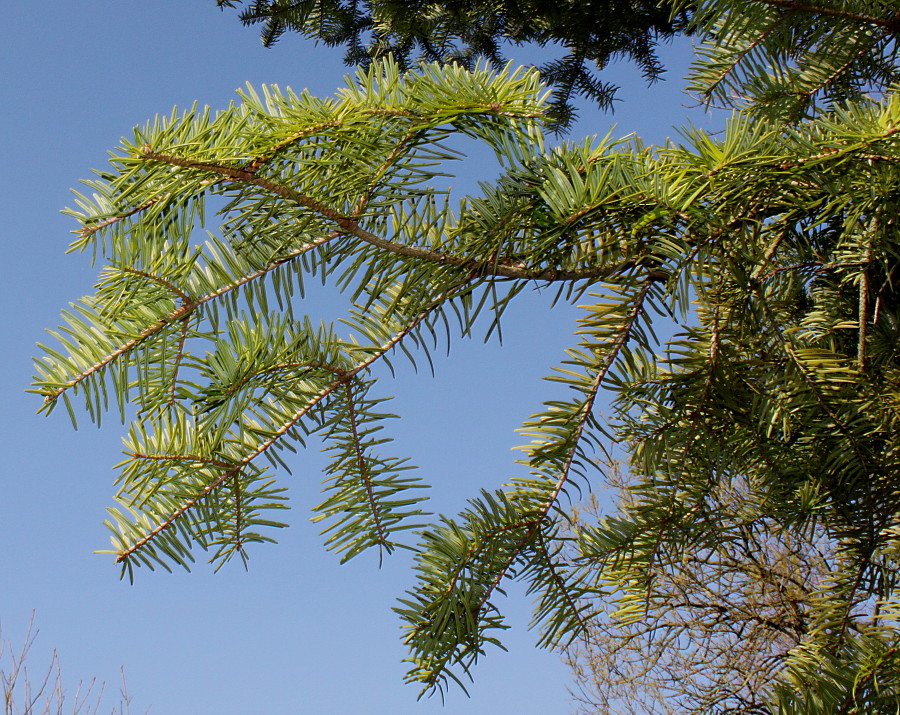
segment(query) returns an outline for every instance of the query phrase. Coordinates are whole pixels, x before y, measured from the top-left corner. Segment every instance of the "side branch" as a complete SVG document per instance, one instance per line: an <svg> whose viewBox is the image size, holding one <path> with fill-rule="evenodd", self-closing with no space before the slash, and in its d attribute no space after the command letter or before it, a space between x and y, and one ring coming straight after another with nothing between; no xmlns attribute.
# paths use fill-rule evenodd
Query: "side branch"
<svg viewBox="0 0 900 715"><path fill-rule="evenodd" d="M232 463L191 454L185 455L148 454L137 452L129 452L128 455L134 459L152 461L189 462L211 465L222 469L229 470L235 469L238 465Z"/></svg>
<svg viewBox="0 0 900 715"><path fill-rule="evenodd" d="M127 341L84 371L73 377L60 387L44 396L45 405L53 402L67 390L79 384L107 366L119 357L135 348L164 328L189 317L192 312L202 305L218 298L264 275L307 252L324 244L340 235L340 232L330 232L324 236L309 242L261 268L194 301L187 302L175 310L169 313L131 339Z"/></svg>
<svg viewBox="0 0 900 715"><path fill-rule="evenodd" d="M254 451L242 460L243 465L254 460L265 452L292 428L316 405L341 386L366 369L382 357L415 330L446 294L429 309L421 313L405 327L364 360L358 363L352 368L344 372L313 396L304 407L297 412Z"/></svg>
<svg viewBox="0 0 900 715"><path fill-rule="evenodd" d="M230 397L246 384L255 379L266 375L288 370L304 368L311 370L321 370L342 377L346 376L346 371L338 367L322 363L298 362L290 362L271 366L254 373L245 376L236 381L222 392L225 397Z"/></svg>
<svg viewBox="0 0 900 715"><path fill-rule="evenodd" d="M178 308L118 347L103 358L52 392L45 395L44 400L45 405L55 402L65 391L76 386L104 368L118 358L136 347L161 330L177 321L185 318L197 307L197 303L187 303Z"/></svg>
<svg viewBox="0 0 900 715"><path fill-rule="evenodd" d="M138 213L170 197L172 194L164 194L153 198L118 215L109 218L103 221L90 225L83 225L77 233L78 237L83 240L88 238L98 231L122 221L129 217Z"/></svg>
<svg viewBox="0 0 900 715"><path fill-rule="evenodd" d="M484 538L488 539L503 531L527 527L512 552L504 559L505 563L487 587L475 607L476 613L485 605L527 545L540 536L541 525L548 519L548 515L569 478L583 432L600 388L616 359L630 338L634 327L643 310L644 303L653 284L660 278L650 271L636 297L634 306L621 326L600 367L591 385L581 410L568 455L550 495L537 511L525 515L527 519L487 533ZM444 594L444 598L451 593L461 572L468 564L485 540L481 539L471 546L454 573ZM425 686L433 687L442 672L449 664L445 661L431 673ZM563 588L559 575L553 569L553 578L558 587ZM566 598L571 603L567 590ZM579 614L578 621L584 623Z"/></svg>
<svg viewBox="0 0 900 715"><path fill-rule="evenodd" d="M389 543L378 513L378 505L371 481L371 477L368 464L362 449L358 432L357 416L354 404L354 397L350 382L344 382L346 392L349 423L353 442L355 459L364 485L367 499L372 516L376 533L378 538L379 548Z"/></svg>
<svg viewBox="0 0 900 715"><path fill-rule="evenodd" d="M634 307L621 327L615 340L607 353L601 368L596 375L581 412L578 425L573 436L573 442L563 469L552 493L541 510L542 516L548 514L568 480L570 470L576 456L578 445L602 384L606 378L616 359L631 337L632 331L643 309L644 302L653 284L657 279L651 274L646 279L636 298Z"/></svg>
<svg viewBox="0 0 900 715"><path fill-rule="evenodd" d="M126 549L117 554L115 562L120 563L145 546L163 531L176 523L178 519L206 497L221 486L230 478L238 476L242 469L264 453L270 448L316 406L340 387L350 381L353 377L366 369L397 345L414 330L441 301L448 296L449 291L438 298L434 305L417 316L402 330L381 346L371 355L348 370L340 372L335 379L310 398L304 406L300 409L265 441L233 467L225 471L208 484L195 496L187 500L166 518L143 537ZM459 284L457 289L465 284Z"/></svg>
<svg viewBox="0 0 900 715"><path fill-rule="evenodd" d="M560 474L549 497L539 510L536 517L517 548L510 556L505 566L495 578L479 603L479 607L487 601L493 591L500 583L524 547L535 535L540 525L547 517L569 478L571 468L576 456L580 440L601 386L617 357L630 338L632 330L643 308L643 304L654 281L653 276L648 276L636 299L634 307L619 332L592 384L586 400L582 408L578 423L573 436L572 445Z"/></svg>
<svg viewBox="0 0 900 715"><path fill-rule="evenodd" d="M129 266L116 267L123 272L140 277L142 277L163 287L176 295L185 303L189 303L193 300L185 293L170 281L151 273Z"/></svg>
<svg viewBox="0 0 900 715"><path fill-rule="evenodd" d="M224 472L208 484L195 496L185 501L165 520L155 527L144 536L127 549L118 553L114 563L121 563L150 542L166 529L173 525L179 518L220 486L231 477L238 477L240 473L240 467L236 467Z"/></svg>
<svg viewBox="0 0 900 715"><path fill-rule="evenodd" d="M784 20L784 16L779 16L752 41L744 48L738 52L731 62L730 61L726 67L722 69L715 81L711 83L705 93L708 95L719 85L724 81L727 76L733 72L735 68L763 42L765 38L775 31Z"/></svg>

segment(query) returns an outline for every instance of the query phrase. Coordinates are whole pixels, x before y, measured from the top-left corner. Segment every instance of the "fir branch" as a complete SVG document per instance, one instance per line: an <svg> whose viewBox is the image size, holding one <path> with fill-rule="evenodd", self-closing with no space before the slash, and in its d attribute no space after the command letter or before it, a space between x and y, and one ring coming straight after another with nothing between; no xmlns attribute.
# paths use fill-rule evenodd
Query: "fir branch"
<svg viewBox="0 0 900 715"><path fill-rule="evenodd" d="M100 371L118 358L126 354L160 331L174 323L188 318L198 308L231 292L297 258L309 251L325 244L342 234L336 232L331 232L322 237L315 239L271 262L265 266L191 302L185 303L127 341L82 372L73 377L62 386L44 396L44 404L54 403L63 393Z"/></svg>
<svg viewBox="0 0 900 715"><path fill-rule="evenodd" d="M466 569L470 567L474 559L487 543L508 532L525 528L530 536L523 538L519 547L515 549L510 563L514 563L525 544L533 533L541 518L518 521L485 531L479 538L475 539L467 551L459 561L457 567L448 580L443 593L443 598L449 597L455 590L459 581ZM506 568L486 589L486 594L479 602L476 607L476 612L480 610L489 599L491 594L502 580L507 570ZM432 687L440 676L440 673L436 673L433 679L428 683L428 687ZM413 630L420 630L426 627L427 623L421 623Z"/></svg>
<svg viewBox="0 0 900 715"><path fill-rule="evenodd" d="M77 234L80 239L84 239L88 238L95 233L103 229L120 222L149 208L160 202L170 199L172 195L169 193L155 197L116 216L111 217L95 224L88 225L84 225L78 230Z"/></svg>
<svg viewBox="0 0 900 715"><path fill-rule="evenodd" d="M297 142L319 133L324 130L334 128L341 126L339 121L334 120L321 123L307 127L292 134L270 147L260 155L244 166L244 171L253 174L257 173L265 164L273 159L277 153L286 149Z"/></svg>
<svg viewBox="0 0 900 715"><path fill-rule="evenodd" d="M239 466L238 464L223 461L193 454L180 455L158 454L148 454L140 452L128 452L127 454L131 457L138 460L175 462L189 462L209 465L226 470L230 470Z"/></svg>
<svg viewBox="0 0 900 715"><path fill-rule="evenodd" d="M230 397L246 384L255 379L266 375L286 370L301 368L305 368L330 372L340 378L347 378L347 371L332 365L315 362L289 362L270 366L258 371L246 375L227 387L222 393L224 397Z"/></svg>
<svg viewBox="0 0 900 715"><path fill-rule="evenodd" d="M188 335L190 316L187 316L181 320L181 326L178 344L176 350L170 383L168 393L168 402L169 406L174 406L176 399L176 392L179 368L184 356L185 343Z"/></svg>
<svg viewBox="0 0 900 715"><path fill-rule="evenodd" d="M893 136L899 132L900 128L892 120L888 126L875 135L857 142L850 143L846 142L844 146L827 146L819 152L811 155L793 157L789 160L781 160L775 166L781 170L795 169L805 165L818 163L853 155L863 149ZM868 154L863 154L859 157L866 160L877 158L884 161L898 161L900 157L892 157L882 156L874 157Z"/></svg>
<svg viewBox="0 0 900 715"><path fill-rule="evenodd" d="M388 539L384 531L378 511L378 506L373 489L367 461L363 453L358 432L357 417L351 384L349 381L344 383L347 399L348 417L353 444L355 459L365 490L370 513L371 513L380 549L387 545ZM379 550L379 559L382 554Z"/></svg>
<svg viewBox="0 0 900 715"><path fill-rule="evenodd" d="M72 378L60 387L44 396L44 405L53 403L67 390L78 385L103 369L117 359L137 347L147 339L173 323L186 317L195 309L196 305L188 302L180 307L141 332L133 338L127 341L82 372Z"/></svg>
<svg viewBox="0 0 900 715"><path fill-rule="evenodd" d="M797 353L792 336L785 334L783 326L777 321L767 300L761 290L761 286L755 281L751 288L756 292L761 304L780 345L800 374L822 412L826 414L840 430L845 439L850 443L860 464L865 466L867 472L872 473L881 470L876 470L873 465L878 463L877 459L861 444L844 419L840 417L828 403L803 361Z"/></svg>
<svg viewBox="0 0 900 715"><path fill-rule="evenodd" d="M765 42L765 41L787 18L783 15L779 15L750 42L738 52L734 56L729 65L722 69L717 78L712 81L705 82L706 86L704 90L704 94L711 98L717 87L724 82L728 75L733 73L752 52Z"/></svg>
<svg viewBox="0 0 900 715"><path fill-rule="evenodd" d="M369 189L363 193L354 205L349 216L360 216L364 210L374 192L378 186L381 179L387 171L397 160L401 158L405 150L409 149L415 139L421 137L423 133L421 130L409 132L400 139L397 144L386 157L379 167L374 171L371 183Z"/></svg>
<svg viewBox="0 0 900 715"><path fill-rule="evenodd" d="M253 172L215 164L211 164L154 152L148 147L144 147L143 154L147 159L186 168L215 173L239 183L252 184L310 210L327 219L338 226L342 234L350 235L383 250L402 256L478 272L479 275L492 275L505 278L554 282L560 281L599 280L622 272L639 264L634 260L624 260L614 264L581 270L545 269L529 269L524 264L513 265L463 257L439 251L395 243L374 234L362 228L354 217L346 216L311 197L295 191L289 187L258 177Z"/></svg>
<svg viewBox="0 0 900 715"><path fill-rule="evenodd" d="M122 271L122 272L145 278L164 287L181 299L183 305L193 302L191 297L185 293L170 281L148 272L129 266L117 266L117 269Z"/></svg>
<svg viewBox="0 0 900 715"><path fill-rule="evenodd" d="M642 313L645 299L657 278L651 275L645 279L634 301L634 305L628 316L617 332L616 336L606 354L600 368L592 381L585 400L580 410L568 452L552 491L542 506L527 519L492 530L473 541L466 556L459 561L454 575L449 580L444 594L445 598L454 592L457 578L469 565L469 561L484 548L486 542L502 533L527 527L514 548L504 557L504 564L486 586L475 607L476 614L485 606L528 544L538 536L540 526L549 518L549 514L569 478L586 422L592 413L594 402L602 384L619 354L628 342L634 327ZM452 652L450 652L439 666L433 668L424 686L425 690L434 688L451 664ZM423 629L426 624L419 624Z"/></svg>
<svg viewBox="0 0 900 715"><path fill-rule="evenodd" d="M587 633L590 627L590 622L582 616L581 610L578 605L576 597L571 594L571 590L565 580L559 573L558 567L551 556L547 543L546 536L543 531L538 531L538 537L540 547L546 561L547 567L553 581L557 589L562 593L570 614L574 615L579 624L581 633ZM579 634L575 633L572 637L575 638Z"/></svg>
<svg viewBox="0 0 900 715"><path fill-rule="evenodd" d="M235 504L235 527L234 542L236 550L243 555L243 540L241 535L243 526L241 509L242 505L242 498L241 487L238 472L233 477L233 481L232 492Z"/></svg>
<svg viewBox="0 0 900 715"><path fill-rule="evenodd" d="M398 345L419 326L436 306L420 313L420 314L369 356L342 374L336 379L320 390L299 410L253 452L242 460L244 464L251 462L264 453L270 448L305 416L315 406L331 394L338 388L382 358L393 348Z"/></svg>
<svg viewBox="0 0 900 715"><path fill-rule="evenodd" d="M142 537L127 548L118 552L115 559L115 563L121 563L126 561L134 554L146 546L159 536L162 532L171 527L185 514L216 490L230 478L239 476L244 463L224 472L206 485L194 496L186 500L168 516Z"/></svg>
<svg viewBox="0 0 900 715"><path fill-rule="evenodd" d="M200 492L183 503L142 538L117 554L116 563L123 562L149 543L165 530L175 525L181 517L222 485L230 478L237 476L243 469L265 453L296 425L302 418L336 390L357 375L365 370L399 344L433 311L440 301L436 301L435 306L422 312L372 354L339 376L308 399L304 406L295 413L265 441L260 444L240 461L235 467L224 472L203 487Z"/></svg>
<svg viewBox="0 0 900 715"><path fill-rule="evenodd" d="M860 274L859 286L858 309L858 341L857 360L860 373L866 372L867 362L866 348L868 320L869 282L866 267L864 267Z"/></svg>

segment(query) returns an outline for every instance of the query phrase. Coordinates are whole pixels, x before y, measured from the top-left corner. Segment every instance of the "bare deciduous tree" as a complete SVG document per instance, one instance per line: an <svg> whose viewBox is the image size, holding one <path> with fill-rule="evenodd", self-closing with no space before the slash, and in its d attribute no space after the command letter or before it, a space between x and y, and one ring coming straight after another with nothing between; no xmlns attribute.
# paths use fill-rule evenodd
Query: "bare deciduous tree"
<svg viewBox="0 0 900 715"><path fill-rule="evenodd" d="M104 704L105 683L95 679L85 682L80 680L73 690L69 691L64 687L58 655L54 649L47 667L38 669L38 676L35 680L29 676L28 657L38 633L34 628L32 617L21 646L15 648L10 641L0 639L0 685L2 692L4 715L97 715L108 712L112 715L130 715L133 697L128 695L123 668L121 686L117 702Z"/></svg>
<svg viewBox="0 0 900 715"><path fill-rule="evenodd" d="M737 480L732 485L718 485L708 498L708 507L717 511L729 536L681 553L660 551L648 579L637 586L645 597L618 602L614 593L584 637L566 652L577 681L574 699L579 713L665 714L672 713L768 713L766 694L785 662L788 651L803 642L809 628L808 615L823 586L823 577L834 568L832 547L824 533L790 530L756 513L753 496L745 481ZM615 464L606 470L621 507L633 507L635 495ZM598 512L597 500L593 496L575 523L588 523Z"/></svg>

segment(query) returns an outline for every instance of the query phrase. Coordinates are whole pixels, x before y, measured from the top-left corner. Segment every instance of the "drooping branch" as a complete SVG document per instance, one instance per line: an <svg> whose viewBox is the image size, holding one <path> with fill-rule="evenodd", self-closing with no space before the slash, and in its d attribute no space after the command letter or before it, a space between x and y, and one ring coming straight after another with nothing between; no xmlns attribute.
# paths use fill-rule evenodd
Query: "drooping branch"
<svg viewBox="0 0 900 715"><path fill-rule="evenodd" d="M644 309L644 303L653 285L658 279L652 274L647 276L641 289L635 299L633 308L619 330L615 340L608 350L600 369L595 376L580 414L578 424L572 438L572 446L553 490L541 510L542 515L547 515L555 503L569 479L569 474L576 457L579 443L588 420L593 411L594 404L600 389L615 361L632 336L633 330Z"/></svg>
<svg viewBox="0 0 900 715"><path fill-rule="evenodd" d="M474 542L458 565L444 593L445 598L451 594L460 575L483 546L501 533L514 529L526 529L515 546L504 559L504 565L499 569L485 589L475 606L475 612L479 612L491 597L528 544L539 536L539 531L569 479L586 423L592 413L596 397L613 364L631 337L634 328L643 311L646 298L653 285L659 279L650 272L634 300L634 306L620 327L612 344L607 351L604 359L588 390L586 398L580 410L577 424L574 430L567 456L552 490L545 502L534 512L527 514L528 519L490 531ZM433 688L439 679L450 664L449 655L438 667L434 668L425 683L425 689Z"/></svg>
<svg viewBox="0 0 900 715"><path fill-rule="evenodd" d="M240 471L266 452L291 430L302 418L343 385L383 357L418 327L449 293L459 289L467 281L440 295L434 302L431 307L423 311L369 356L350 369L342 372L333 380L308 399L306 403L254 450L243 458L232 468L226 470L202 488L198 494L186 500L166 518L144 536L126 549L117 553L116 562L120 564L149 543L165 530L173 526L181 517Z"/></svg>

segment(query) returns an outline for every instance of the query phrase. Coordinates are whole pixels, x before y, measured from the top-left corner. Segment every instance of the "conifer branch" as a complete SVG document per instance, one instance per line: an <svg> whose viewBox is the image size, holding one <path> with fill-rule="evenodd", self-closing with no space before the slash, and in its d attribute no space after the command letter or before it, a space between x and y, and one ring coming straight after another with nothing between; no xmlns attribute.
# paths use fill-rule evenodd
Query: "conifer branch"
<svg viewBox="0 0 900 715"><path fill-rule="evenodd" d="M188 334L190 316L187 316L181 320L181 325L178 343L176 350L168 392L168 405L174 406L176 399L176 392L179 368L184 355L184 349Z"/></svg>
<svg viewBox="0 0 900 715"><path fill-rule="evenodd" d="M556 587L563 595L564 600L568 606L569 613L573 614L579 625L581 633L587 633L590 625L588 621L582 616L581 610L578 605L576 597L572 596L570 588L566 581L559 573L558 566L551 556L544 531L539 531L538 536L540 543L540 547L546 560L547 568ZM578 636L573 634L573 638Z"/></svg>
<svg viewBox="0 0 900 715"><path fill-rule="evenodd" d="M873 466L878 460L869 454L849 427L844 419L839 416L825 398L803 361L797 353L796 348L790 336L784 334L783 327L776 319L758 283L753 285L753 289L757 294L772 328L780 344L803 379L819 407L832 421L851 445L860 464L865 465L866 469L870 474L874 472Z"/></svg>
<svg viewBox="0 0 900 715"><path fill-rule="evenodd" d="M606 354L600 369L595 376L580 414L577 426L573 433L571 448L552 492L540 511L542 516L546 516L554 505L569 478L569 473L576 457L579 443L587 421L593 412L593 407L600 389L615 361L630 339L634 327L642 314L647 296L657 278L653 275L648 275L636 297L631 311Z"/></svg>
<svg viewBox="0 0 900 715"><path fill-rule="evenodd" d="M356 464L365 489L368 504L373 520L378 544L381 549L388 544L387 536L384 531L378 511L378 507L373 488L368 464L362 449L358 431L357 418L351 384L349 381L344 383L347 399L348 417Z"/></svg>
<svg viewBox="0 0 900 715"><path fill-rule="evenodd" d="M60 395L102 370L118 358L124 355L138 346L150 337L173 323L189 315L196 308L195 304L188 303L183 305L140 333L132 339L127 341L82 372L72 378L60 387L44 396L45 405L55 402Z"/></svg>
<svg viewBox="0 0 900 715"><path fill-rule="evenodd" d="M439 251L395 243L374 234L361 227L355 218L344 215L319 201L281 184L257 177L255 173L242 169L206 163L155 152L144 146L143 155L149 160L217 174L239 183L252 184L313 211L338 226L341 233L350 235L383 250L402 256L478 272L479 275L492 275L505 278L553 282L560 281L598 280L612 276L641 264L638 259L623 260L613 264L578 270L554 269L529 269L524 264L514 265L463 257Z"/></svg>
<svg viewBox="0 0 900 715"><path fill-rule="evenodd" d="M860 275L858 305L858 343L857 360L860 373L866 372L867 363L866 348L868 321L869 284L867 270L864 268Z"/></svg>
<svg viewBox="0 0 900 715"><path fill-rule="evenodd" d="M194 496L186 500L165 519L139 539L125 549L117 552L115 563L121 563L127 560L134 554L146 546L155 539L164 531L174 525L180 518L217 489L230 478L239 476L243 463L220 474L217 478L206 485Z"/></svg>
<svg viewBox="0 0 900 715"><path fill-rule="evenodd" d="M320 390L299 410L254 451L242 460L242 464L248 464L264 453L291 429L314 407L331 394L339 387L344 384L379 360L417 328L420 324L435 307L421 313L403 329L397 333L368 357L340 375L336 379Z"/></svg>
<svg viewBox="0 0 900 715"><path fill-rule="evenodd" d="M346 377L347 371L337 367L323 363L315 362L289 362L270 366L266 368L245 376L241 378L228 387L222 392L223 396L228 397L237 392L243 386L256 378L286 370L305 368L330 372L340 378Z"/></svg>
<svg viewBox="0 0 900 715"><path fill-rule="evenodd" d="M495 600L506 579L520 578L537 598L539 644L558 646L574 633L594 628L592 598L618 600L617 624L651 653L637 668L651 678L676 644L717 658L721 643L693 639L671 607L738 640L726 666L748 656L755 673L697 708L698 713L736 703L762 712L762 683L801 673L805 689L846 704L857 683L884 682L882 613L895 598L894 558L896 430L897 228L889 221L861 236L859 228L900 196L898 132L896 17L865 18L866 4L762 0L738 17L733 0L714 0L698 9L698 32L720 42L703 50L695 86L748 97L749 111L735 117L721 138L692 131L677 145L645 149L638 141L569 143L545 151L539 121L544 112L536 75L434 68L402 77L395 63L375 63L331 103L270 89L214 116L190 114L149 124L95 185L100 199L79 198L82 248L99 229L148 211L104 236L114 257L129 256L134 266L106 268L92 297L66 313L34 381L48 404L77 390L93 419L138 385L142 401L129 433L112 522L114 556L129 574L139 564L186 564L192 545L219 547L210 561L223 563L279 523L261 515L282 507L283 491L258 458L289 468L283 453L321 431L334 455L317 519L329 519L327 547L350 557L375 544L390 552L395 530L415 527L405 460L380 457L380 400L369 396L369 368L395 351L428 353L440 326L465 337L483 311L498 316L526 281L561 283L556 302L581 301L591 283L606 278L609 295L596 298L554 380L572 392L525 422L529 474L472 500L460 516L425 529L417 559L418 585L401 604L415 680L437 689L469 671L504 624ZM633 450L621 512L580 533L581 555L600 581L567 558L561 499L591 467L589 447L604 451L605 434ZM443 142L456 131L484 141L508 169L455 215L430 184L454 154ZM295 297L311 275L350 296L351 339L294 319ZM210 239L208 251L187 252L195 199L208 186L222 187L221 239ZM557 66L560 87L598 93L576 52L575 65ZM601 388L615 390L610 422L601 425L595 407ZM757 659L755 630L785 637ZM819 96L813 111L786 127L785 114ZM680 333L659 342L654 309ZM204 355L188 349L207 340L216 346ZM817 596L829 582L831 603L823 608ZM295 273L275 270L300 256ZM137 205L113 217L108 206ZM877 693L858 707L879 708ZM846 686L838 666L858 679Z"/></svg>
<svg viewBox="0 0 900 715"><path fill-rule="evenodd" d="M475 613L480 612L530 542L537 538L541 524L545 522L569 478L586 422L592 413L594 402L602 384L619 354L628 342L633 329L643 310L645 299L657 278L652 275L648 275L634 300L634 306L621 326L590 386L585 401L579 411L579 417L570 439L571 445L553 489L544 503L525 520L490 530L473 541L466 555L458 563L454 574L448 581L444 594L445 598L454 592L457 579L473 559L491 539L507 531L525 528L525 531L512 550L504 557L504 564L486 586L475 607ZM425 684L426 689L433 688L450 665L450 653L440 666L433 668ZM422 629L427 624L419 624Z"/></svg>
<svg viewBox="0 0 900 715"><path fill-rule="evenodd" d="M535 528L539 522L539 518L519 521L488 530L475 539L461 559L448 581L443 593L444 598L450 596L456 588L457 584L463 573L471 564L476 555L489 543L494 539L511 531L527 528L529 535L533 535ZM480 610L506 574L506 568L488 587L485 595L476 606L476 610ZM524 537L519 547L515 549L510 563L515 561L529 537ZM428 686L433 686L441 673L437 673ZM428 624L419 624L415 629L420 630Z"/></svg>
<svg viewBox="0 0 900 715"><path fill-rule="evenodd" d="M327 129L339 127L341 123L337 121L324 122L305 128L294 133L273 145L267 150L244 167L245 171L254 174L265 164L273 158L275 154L289 147L293 144Z"/></svg>
<svg viewBox="0 0 900 715"><path fill-rule="evenodd" d="M235 510L235 526L234 543L236 550L241 554L243 550L243 545L242 530L243 526L242 517L242 494L239 473L236 473L233 477L232 492L234 500Z"/></svg>
<svg viewBox="0 0 900 715"><path fill-rule="evenodd" d="M719 75L713 81L707 82L704 92L707 96L712 96L716 88L756 49L780 26L785 19L782 14L771 22L768 27L762 30L753 41L749 43L736 54L727 66L720 70Z"/></svg>
<svg viewBox="0 0 900 715"><path fill-rule="evenodd" d="M202 488L197 495L188 499L142 538L117 554L116 563L121 563L149 543L165 530L177 523L178 519L225 483L228 479L240 474L243 469L267 451L295 426L302 418L340 387L379 360L411 333L439 304L444 295L430 308L421 313L368 357L344 372L314 395L267 439L232 468L225 471Z"/></svg>
<svg viewBox="0 0 900 715"><path fill-rule="evenodd" d="M187 304L192 302L192 298L171 282L161 277L145 271L129 266L117 266L116 268L122 272L145 278L164 287L182 300L183 304Z"/></svg>
<svg viewBox="0 0 900 715"><path fill-rule="evenodd" d="M867 364L867 347L869 314L868 309L870 294L868 271L872 258L872 244L873 238L877 240L881 227L880 217L876 215L872 220L871 233L875 235L867 240L862 268L859 280L858 315L858 347L857 360L860 372L865 373Z"/></svg>
<svg viewBox="0 0 900 715"><path fill-rule="evenodd" d="M133 458L139 460L155 461L178 462L190 462L210 465L225 470L230 470L239 466L234 463L210 458L194 454L179 455L161 454L150 454L139 452L129 452L128 455Z"/></svg>
<svg viewBox="0 0 900 715"><path fill-rule="evenodd" d="M95 233L103 229L120 222L149 208L156 204L171 198L171 194L164 194L147 201L120 214L94 224L82 226L77 233L78 237L82 239L88 238Z"/></svg>
<svg viewBox="0 0 900 715"><path fill-rule="evenodd" d="M127 341L84 371L73 377L62 386L44 396L44 404L52 403L67 390L78 385L110 364L118 358L129 352L160 331L174 323L188 318L193 311L204 304L217 299L272 271L311 250L320 247L341 234L337 232L331 232L322 237L315 239L292 251L286 255L247 275L193 301L185 303Z"/></svg>

